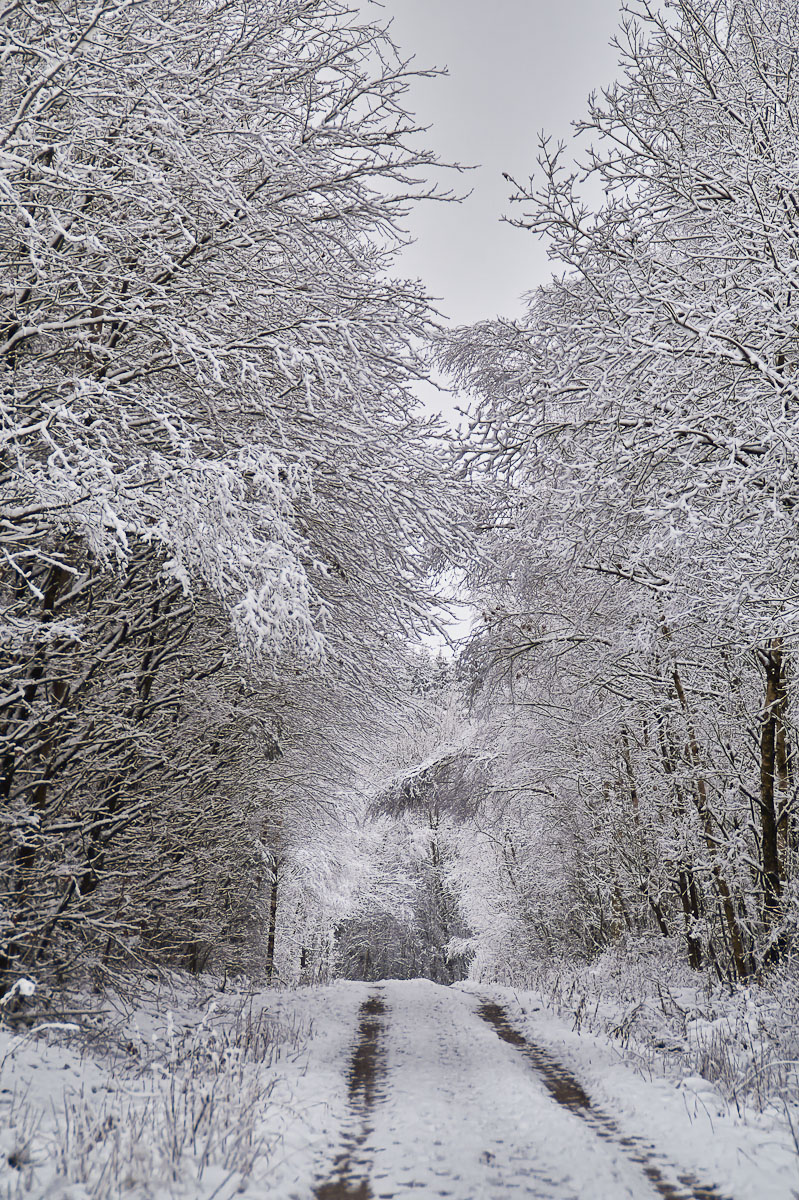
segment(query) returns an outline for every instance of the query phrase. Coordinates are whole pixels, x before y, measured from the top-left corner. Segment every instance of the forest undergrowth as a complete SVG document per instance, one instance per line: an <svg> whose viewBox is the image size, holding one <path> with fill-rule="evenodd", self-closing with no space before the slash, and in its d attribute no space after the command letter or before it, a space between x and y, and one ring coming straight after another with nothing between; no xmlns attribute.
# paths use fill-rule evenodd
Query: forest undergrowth
<svg viewBox="0 0 799 1200"><path fill-rule="evenodd" d="M4 1200L45 1196L74 1200L131 1196L200 1196L222 1200L235 1195L263 1195L266 1181L281 1153L283 1130L293 1111L291 1078L303 1069L301 1054L307 1030L292 1016L276 1018L259 1006L251 987L235 984L223 993L209 982L176 973L132 981L130 991L107 992L101 998L84 990L47 999L32 996L23 1010L0 1025L0 1196Z"/></svg>
<svg viewBox="0 0 799 1200"><path fill-rule="evenodd" d="M795 961L788 961L760 981L741 986L723 984L689 969L676 952L669 954L659 942L655 953L651 944L613 947L591 963L543 963L533 968L517 1003L526 1014L540 1003L579 1032L604 1035L648 1078L671 1078L712 1106L717 1103L743 1118L752 1114L778 1114L789 1122L799 1151L799 972Z"/></svg>

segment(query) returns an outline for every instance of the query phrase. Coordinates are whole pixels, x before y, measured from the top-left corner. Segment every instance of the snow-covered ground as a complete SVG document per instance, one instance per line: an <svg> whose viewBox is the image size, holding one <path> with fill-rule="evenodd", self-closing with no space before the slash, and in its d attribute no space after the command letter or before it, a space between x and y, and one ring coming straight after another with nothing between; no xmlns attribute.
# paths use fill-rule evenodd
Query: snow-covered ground
<svg viewBox="0 0 799 1200"><path fill-rule="evenodd" d="M343 982L320 988L224 995L185 986L165 991L157 986L134 1003L102 1002L103 1015L77 1015L72 1029L0 1031L0 1196L79 1200L96 1198L233 1200L234 1195L272 1200L449 1196L451 1200L499 1200L507 1196L534 1196L542 1200L648 1200L652 1197L714 1197L718 1200L792 1200L799 1195L799 1161L787 1121L775 1115L740 1114L696 1075L680 1080L648 1079L603 1036L574 1029L533 994L471 984L448 988L417 980L366 984ZM591 1100L587 1109L560 1104L536 1063L562 1064ZM515 1032L509 1040L480 1011L490 1000Z"/></svg>
<svg viewBox="0 0 799 1200"><path fill-rule="evenodd" d="M775 1112L762 1113L730 1104L713 1085L697 1074L660 1078L648 1067L643 1073L633 1054L624 1051L606 1037L579 1030L545 1005L540 994L496 987L486 988L470 984L461 986L471 992L494 995L506 1009L513 1024L530 1040L544 1047L578 1079L598 1110L611 1116L621 1132L653 1147L658 1158L705 1183L715 1185L720 1194L739 1200L795 1200L799 1195L799 1158L788 1118ZM631 1196L648 1195L647 1191L633 1191Z"/></svg>
<svg viewBox="0 0 799 1200"><path fill-rule="evenodd" d="M299 1007L275 1005L272 1013L244 992L227 994L174 978L137 985L136 998L79 996L55 1006L66 1011L63 1019L51 1017L10 1029L0 1025L0 1196L77 1200L111 1197L148 1198L258 1196L260 1200L280 1158L282 1129L295 1123L293 1083L304 1069L301 1050L308 1038ZM33 997L32 1006L44 1007L45 1001Z"/></svg>

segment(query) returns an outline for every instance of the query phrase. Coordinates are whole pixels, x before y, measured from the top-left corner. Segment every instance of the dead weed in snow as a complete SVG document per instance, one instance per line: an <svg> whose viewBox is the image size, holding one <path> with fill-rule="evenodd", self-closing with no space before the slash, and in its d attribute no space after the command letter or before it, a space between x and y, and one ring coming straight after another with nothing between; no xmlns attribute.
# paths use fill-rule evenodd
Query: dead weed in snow
<svg viewBox="0 0 799 1200"><path fill-rule="evenodd" d="M203 994L177 978L133 999L111 994L102 1005L82 999L88 1014L79 1021L42 1020L28 1028L0 1032L0 1200L110 1200L115 1197L182 1197L226 1200L233 1195L262 1194L271 1158L279 1149L279 1111L292 1101L278 1063L298 1054L304 1031L266 1016L251 993Z"/></svg>

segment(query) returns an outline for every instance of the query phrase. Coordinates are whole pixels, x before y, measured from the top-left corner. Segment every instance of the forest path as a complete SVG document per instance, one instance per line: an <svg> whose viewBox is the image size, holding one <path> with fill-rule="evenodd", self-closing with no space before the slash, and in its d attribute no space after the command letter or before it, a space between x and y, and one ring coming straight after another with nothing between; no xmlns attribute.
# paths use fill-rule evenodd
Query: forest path
<svg viewBox="0 0 799 1200"><path fill-rule="evenodd" d="M554 1200L730 1200L663 1158L650 1143L622 1131L611 1117L594 1106L582 1087L548 1051L517 1033L503 1008L493 1000L415 979L374 984L364 996L364 985L353 985L353 1000L361 999L357 1035L348 1070L349 1114L343 1125L337 1156L328 1174L315 1184L315 1200L394 1200L401 1197L447 1197L451 1200L502 1200L506 1197L533 1197Z"/></svg>

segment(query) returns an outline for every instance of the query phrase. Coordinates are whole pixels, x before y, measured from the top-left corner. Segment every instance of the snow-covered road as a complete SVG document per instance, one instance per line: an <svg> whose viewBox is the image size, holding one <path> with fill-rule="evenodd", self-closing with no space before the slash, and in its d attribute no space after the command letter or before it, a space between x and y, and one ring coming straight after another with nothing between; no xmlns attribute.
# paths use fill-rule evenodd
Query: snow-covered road
<svg viewBox="0 0 799 1200"><path fill-rule="evenodd" d="M419 980L350 986L359 999L357 1026L346 1069L349 1108L342 1120L335 1158L315 1184L316 1200L389 1200L396 1197L448 1197L452 1200L489 1200L523 1196L569 1200L664 1200L725 1200L727 1193L668 1158L598 1106L549 1051L520 1035L497 1000Z"/></svg>
<svg viewBox="0 0 799 1200"><path fill-rule="evenodd" d="M372 984L340 981L323 986L226 994L183 984L165 991L161 980L126 1006L118 996L96 1004L82 1024L47 1020L31 1029L0 1028L0 1196L23 1200L284 1200L437 1200L504 1200L509 1197L569 1200L799 1200L799 1156L790 1121L777 1109L752 1110L728 1104L712 1083L667 1059L644 1061L549 1006L546 994L466 983L447 988L418 980Z"/></svg>

